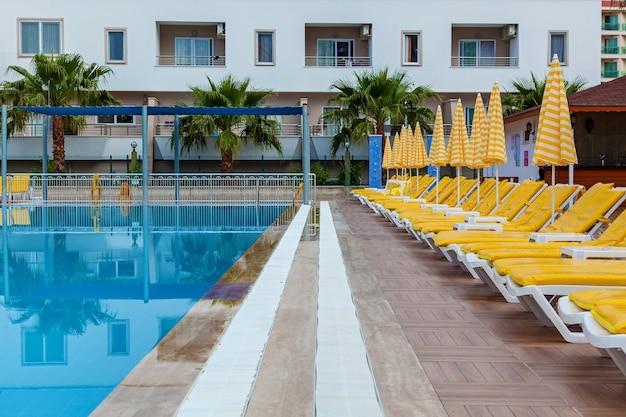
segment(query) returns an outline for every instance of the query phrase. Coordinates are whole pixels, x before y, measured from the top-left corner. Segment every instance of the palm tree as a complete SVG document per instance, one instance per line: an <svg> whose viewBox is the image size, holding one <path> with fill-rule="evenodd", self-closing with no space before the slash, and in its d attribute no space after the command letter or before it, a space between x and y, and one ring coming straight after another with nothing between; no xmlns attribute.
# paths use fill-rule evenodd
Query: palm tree
<svg viewBox="0 0 626 417"><path fill-rule="evenodd" d="M521 77L511 82L515 92L511 93L503 94L502 101L505 115L513 114L529 108L541 105L547 80L547 76L542 79L538 79L536 75L531 72L530 78ZM573 81L564 80L567 96L585 88L585 81L580 77L576 77Z"/></svg>
<svg viewBox="0 0 626 417"><path fill-rule="evenodd" d="M439 97L436 93L426 86L421 86L411 89L412 83L405 72L395 72L391 75L387 68L381 70L374 70L354 73L356 80L354 84L348 80L338 80L331 85L331 89L336 89L340 92L329 101L339 107L335 110L325 114L324 118L343 126L331 143L331 152L334 156L340 145L348 140L356 146L364 141L368 134L373 133L380 135L384 135L384 125L389 122L396 124L403 123L406 119L413 125L418 122L423 126L434 120L434 114L422 105L426 99Z"/></svg>
<svg viewBox="0 0 626 417"><path fill-rule="evenodd" d="M107 91L99 88L101 82L112 73L111 68L93 63L87 64L79 54L62 54L55 56L39 54L34 56L31 62L32 73L20 66L9 66L7 72L15 74L21 78L14 81L4 81L2 85L4 101L14 106L43 106L64 107L76 104L83 106L104 106L121 103ZM65 127L80 128L84 123L84 117L52 116L53 156L55 163L55 172L61 173L65 171ZM30 120L33 114L12 108L10 116L11 122L8 128L10 133L20 129Z"/></svg>
<svg viewBox="0 0 626 417"><path fill-rule="evenodd" d="M200 149L205 149L207 145L207 138L214 133L219 133L215 137L215 147L220 152L221 158L220 168L224 172L232 172L234 159L240 151L244 140L252 139L256 146L267 149L274 148L282 158L282 145L276 133L279 123L275 120L262 116L224 115L218 116L202 115L204 116L189 116L181 118L180 125L180 132L182 144L181 151L189 150L194 146ZM250 79L236 80L232 75L228 75L218 83L213 82L208 76L209 88L205 89L201 87L193 86L191 90L194 96L194 105L205 107L256 107L261 105L272 92L268 90L250 90ZM239 134L234 131L238 128L242 128Z"/></svg>

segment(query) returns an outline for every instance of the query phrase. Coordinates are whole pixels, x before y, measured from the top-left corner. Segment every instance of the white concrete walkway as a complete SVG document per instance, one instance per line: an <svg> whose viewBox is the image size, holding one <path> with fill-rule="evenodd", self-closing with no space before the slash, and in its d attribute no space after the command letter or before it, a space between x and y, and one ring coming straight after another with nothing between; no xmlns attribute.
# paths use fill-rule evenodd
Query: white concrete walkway
<svg viewBox="0 0 626 417"><path fill-rule="evenodd" d="M383 414L367 354L331 212L328 202L322 202L320 208L320 219L317 314L314 391L312 395L316 417L382 417ZM272 328L291 266L304 228L309 217L310 206L303 206L294 219L236 315L214 350L177 413L177 417L239 417L245 415L247 406Z"/></svg>
<svg viewBox="0 0 626 417"><path fill-rule="evenodd" d="M315 360L316 379L315 384L315 408L317 417L379 417L383 415L354 303L336 231L328 202L323 201L320 207L320 215L319 256L317 348Z"/></svg>
<svg viewBox="0 0 626 417"><path fill-rule="evenodd" d="M310 207L305 205L300 209L239 310L206 363L203 369L177 413L177 417L200 417L217 416L221 417L240 416L244 414L247 404L274 320L297 247L309 215Z"/></svg>

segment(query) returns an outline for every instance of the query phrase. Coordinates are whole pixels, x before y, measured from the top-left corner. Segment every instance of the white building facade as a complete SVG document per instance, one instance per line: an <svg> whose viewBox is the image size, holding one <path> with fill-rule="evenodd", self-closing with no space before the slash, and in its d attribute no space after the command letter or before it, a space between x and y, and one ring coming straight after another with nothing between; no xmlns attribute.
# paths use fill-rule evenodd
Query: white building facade
<svg viewBox="0 0 626 417"><path fill-rule="evenodd" d="M267 105L297 105L307 102L311 125L312 157L321 160L330 157L327 147L333 128L317 124L333 93L329 86L338 79L354 80L354 72L386 68L406 72L416 85L426 85L441 95L443 103L461 98L466 106L472 106L477 92L481 92L486 104L494 81L498 81L505 92L515 78L547 74L551 55L557 53L561 59L565 78L583 77L590 86L600 83L600 52L596 42L601 36L601 2L594 0L390 0L294 1L274 0L261 2L249 0L210 1L190 0L110 1L103 4L73 0L50 2L46 0L26 0L8 4L0 17L0 68L12 65L28 66L33 53L80 53L86 61L109 65L115 73L104 86L126 104L170 105L180 101L192 102L188 86L207 86L207 76L216 82L230 73L238 79L250 77L255 88L272 90L276 93ZM285 170L290 163L299 164L299 119L284 117L282 133L288 150L282 162L271 152L251 151L241 153L250 161L234 169L258 171L261 154L266 164L265 170ZM140 135L139 119L88 120L88 127L80 135L121 142L119 147L128 148L128 136ZM171 119L155 118L151 123L151 144L146 152L154 171L171 171L171 152L159 146L157 137L170 137ZM102 154L99 159L70 160L70 168L75 172L103 168L111 156ZM209 150L197 154L205 164L192 161L204 171L217 171L219 155L209 146ZM367 148L353 150L357 159L367 159ZM116 156L116 167L121 170L123 166ZM36 130L22 136L37 136ZM439 102L427 103L434 108Z"/></svg>

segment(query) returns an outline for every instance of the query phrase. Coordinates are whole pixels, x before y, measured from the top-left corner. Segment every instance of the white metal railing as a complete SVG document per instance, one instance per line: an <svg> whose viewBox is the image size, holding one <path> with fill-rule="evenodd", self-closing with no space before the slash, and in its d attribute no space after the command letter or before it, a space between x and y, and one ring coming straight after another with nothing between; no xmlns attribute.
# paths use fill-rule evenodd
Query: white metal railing
<svg viewBox="0 0 626 417"><path fill-rule="evenodd" d="M197 66L206 67L210 66L219 67L226 67L225 56L219 56L215 55L211 56L192 56L170 55L159 55L157 58L157 66L171 66L194 67L199 67Z"/></svg>
<svg viewBox="0 0 626 417"><path fill-rule="evenodd" d="M65 135L72 135L90 137L96 136L107 137L140 137L142 134L142 126L139 124L85 124L80 130L74 131L66 131ZM12 134L13 137L38 137L42 136L43 130L43 123L31 123L24 125L23 129L17 131ZM49 137L52 135L52 127L50 124L47 132Z"/></svg>
<svg viewBox="0 0 626 417"><path fill-rule="evenodd" d="M278 128L274 133L278 136L298 137L301 136L301 124L281 124ZM155 135L160 136L170 136L173 134L174 126L174 122L172 121L170 122L160 123L155 126ZM234 132L240 133L244 126L238 126L234 128Z"/></svg>
<svg viewBox="0 0 626 417"><path fill-rule="evenodd" d="M78 136L91 137L141 137L142 133L142 129L141 125L107 124L87 124L82 130L72 133ZM341 131L341 125L329 124L312 124L308 127L310 136L327 136L332 137ZM302 131L300 124L282 124L275 132L276 136L289 137L301 137ZM42 124L28 124L20 131L14 133L12 137L37 137L42 135L43 129ZM174 128L174 121L155 124L155 136L172 136ZM450 125L444 125L445 134L448 135L451 127ZM242 126L234 128L235 132L240 133ZM52 135L51 128L48 132L49 138ZM71 132L65 135L71 135Z"/></svg>
<svg viewBox="0 0 626 417"><path fill-rule="evenodd" d="M344 67L348 68L355 67L372 67L372 61L371 57L351 57L329 56L305 56L305 67Z"/></svg>
<svg viewBox="0 0 626 417"><path fill-rule="evenodd" d="M519 57L479 57L451 56L451 66L454 67L517 67L519 64Z"/></svg>
<svg viewBox="0 0 626 417"><path fill-rule="evenodd" d="M15 174L21 178L27 177L28 184L24 187L24 179L20 184L20 193L11 193L9 203L25 205L86 205L125 206L142 205L145 200L149 205L176 204L222 205L229 206L292 204L301 203L303 199L303 174L152 174L148 176L147 195L144 200L142 174L61 174L49 173L29 175ZM308 181L312 195L308 197L314 201L315 177L312 173Z"/></svg>

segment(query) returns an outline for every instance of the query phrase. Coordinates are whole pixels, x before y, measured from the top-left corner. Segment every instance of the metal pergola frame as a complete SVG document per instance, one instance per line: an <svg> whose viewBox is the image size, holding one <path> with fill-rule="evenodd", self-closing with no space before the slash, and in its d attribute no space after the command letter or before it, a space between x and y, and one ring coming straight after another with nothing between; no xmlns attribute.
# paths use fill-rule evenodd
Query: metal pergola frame
<svg viewBox="0 0 626 417"><path fill-rule="evenodd" d="M47 116L128 115L135 115L142 116L142 147L144 154L142 161L143 189L143 205L147 204L148 186L148 159L145 154L148 148L147 125L148 116L161 115L175 115L174 145L175 151L175 174L179 169L178 116L209 115L215 116L226 115L258 115L262 116L273 115L300 115L302 119L302 162L304 183L303 192L303 202L308 205L310 198L310 184L308 180L310 172L310 149L309 124L307 106L229 107L193 107L153 106L137 106L81 107L52 107L48 106L34 107L18 107L19 109ZM2 122L2 185L6 188L7 166L7 105L3 104L1 110ZM47 167L47 128L45 128L42 135L43 149L43 170L45 174ZM7 192L3 189L2 196L2 219L6 222L4 209L7 203Z"/></svg>

